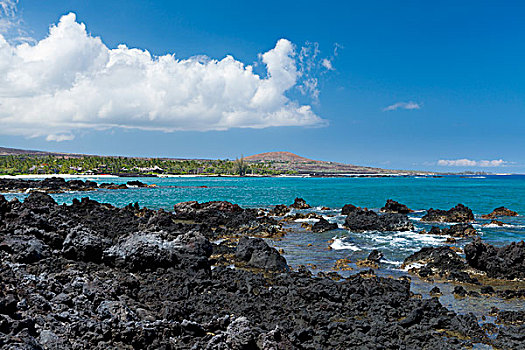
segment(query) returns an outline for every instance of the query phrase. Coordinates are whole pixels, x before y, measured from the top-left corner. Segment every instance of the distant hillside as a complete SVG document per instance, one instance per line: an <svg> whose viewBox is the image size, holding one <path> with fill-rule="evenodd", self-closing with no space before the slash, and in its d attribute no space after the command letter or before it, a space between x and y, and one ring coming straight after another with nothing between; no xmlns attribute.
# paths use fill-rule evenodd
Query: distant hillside
<svg viewBox="0 0 525 350"><path fill-rule="evenodd" d="M251 161L256 162L256 161L291 162L298 162L307 163L318 162L313 160L294 154L290 152L265 152L267 153L262 153L243 158L247 161Z"/></svg>
<svg viewBox="0 0 525 350"><path fill-rule="evenodd" d="M233 161L223 160L171 158L135 157L101 156L65 153L60 153L0 147L0 163L4 164L0 171L7 174L16 173L55 173L59 172L74 173L137 173L150 172L154 170L158 173L175 174L231 174L235 166ZM298 174L318 176L335 175L365 175L430 174L424 172L391 170L334 162L314 160L288 152L267 152L246 157L244 159L248 165L248 174L263 174L267 175L288 174ZM16 156L23 160L14 165L2 158L8 156ZM56 157L57 159L52 166L38 159L47 156Z"/></svg>
<svg viewBox="0 0 525 350"><path fill-rule="evenodd" d="M325 161L313 160L288 152L269 152L254 155L244 158L247 162L254 163L266 163L271 165L275 170L286 172L292 171L301 174L323 175L362 174L376 175L379 174L411 174L417 172L409 171L401 171L369 167Z"/></svg>
<svg viewBox="0 0 525 350"><path fill-rule="evenodd" d="M0 147L0 156L11 155L52 155L52 153L42 151L30 150L17 149L13 148Z"/></svg>

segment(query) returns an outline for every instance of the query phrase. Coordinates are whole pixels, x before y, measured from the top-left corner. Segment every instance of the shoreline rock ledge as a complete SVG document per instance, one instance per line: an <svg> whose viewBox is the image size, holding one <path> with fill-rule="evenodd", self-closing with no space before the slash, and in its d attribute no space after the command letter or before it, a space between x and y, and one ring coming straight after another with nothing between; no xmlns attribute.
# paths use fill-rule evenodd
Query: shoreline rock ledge
<svg viewBox="0 0 525 350"><path fill-rule="evenodd" d="M474 222L474 215L471 209L462 204L457 204L456 206L448 210L443 210L430 208L427 212L422 218L421 221L426 222L442 222L465 223Z"/></svg>

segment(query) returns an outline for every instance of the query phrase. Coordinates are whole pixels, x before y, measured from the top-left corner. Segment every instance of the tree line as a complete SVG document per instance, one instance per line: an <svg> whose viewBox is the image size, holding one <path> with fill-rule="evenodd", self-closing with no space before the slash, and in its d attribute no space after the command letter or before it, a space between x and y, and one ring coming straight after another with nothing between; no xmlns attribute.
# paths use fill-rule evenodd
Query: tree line
<svg viewBox="0 0 525 350"><path fill-rule="evenodd" d="M143 175L164 174L183 175L187 174L202 175L265 175L278 175L284 172L273 168L271 164L246 162L243 158L232 160L187 160L152 158L109 157L93 156L48 156L26 155L9 155L0 157L0 174L5 175L32 174L94 174L127 174L131 175L136 174Z"/></svg>

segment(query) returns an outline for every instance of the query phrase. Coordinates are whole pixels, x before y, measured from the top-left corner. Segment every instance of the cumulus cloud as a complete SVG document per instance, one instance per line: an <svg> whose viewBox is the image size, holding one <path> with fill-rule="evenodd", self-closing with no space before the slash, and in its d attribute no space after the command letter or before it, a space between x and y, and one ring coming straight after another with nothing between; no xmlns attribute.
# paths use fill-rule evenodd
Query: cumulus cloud
<svg viewBox="0 0 525 350"><path fill-rule="evenodd" d="M421 108L423 106L419 103L413 102L414 101L410 101L408 102L398 102L383 108L383 111L393 111L399 109L412 110L416 110Z"/></svg>
<svg viewBox="0 0 525 350"><path fill-rule="evenodd" d="M294 45L286 39L280 39L272 49L260 56L268 74L264 77L255 73L251 67L229 56L219 60L203 56L177 60L174 55L152 56L148 51L121 45L114 49L108 48L99 37L90 36L83 23L78 23L74 12L61 17L57 25L51 26L47 37L35 43L12 44L0 35L0 133L33 137L43 136L50 141L71 140L79 130L88 129L102 130L114 127L171 132L181 130L226 130L232 128L261 128L281 126L322 126L327 122L314 113L310 105L300 103L285 96L290 89L305 85L303 66L309 64L307 57L297 53ZM318 92L316 82L314 87L307 88Z"/></svg>
<svg viewBox="0 0 525 350"><path fill-rule="evenodd" d="M440 160L436 163L441 166L447 166L470 167L496 167L505 166L510 163L501 159L493 160L479 160L479 161L467 159L458 159L456 160Z"/></svg>

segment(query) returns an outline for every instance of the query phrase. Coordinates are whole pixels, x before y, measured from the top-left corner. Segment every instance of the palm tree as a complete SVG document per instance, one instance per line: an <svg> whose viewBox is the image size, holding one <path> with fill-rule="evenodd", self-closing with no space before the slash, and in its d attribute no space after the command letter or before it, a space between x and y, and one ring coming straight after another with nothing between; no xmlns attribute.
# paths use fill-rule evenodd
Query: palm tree
<svg viewBox="0 0 525 350"><path fill-rule="evenodd" d="M246 170L248 169L248 165L244 162L244 159L242 155L241 154L241 158L236 158L236 159L234 163L234 172L240 176L245 176L246 174Z"/></svg>

